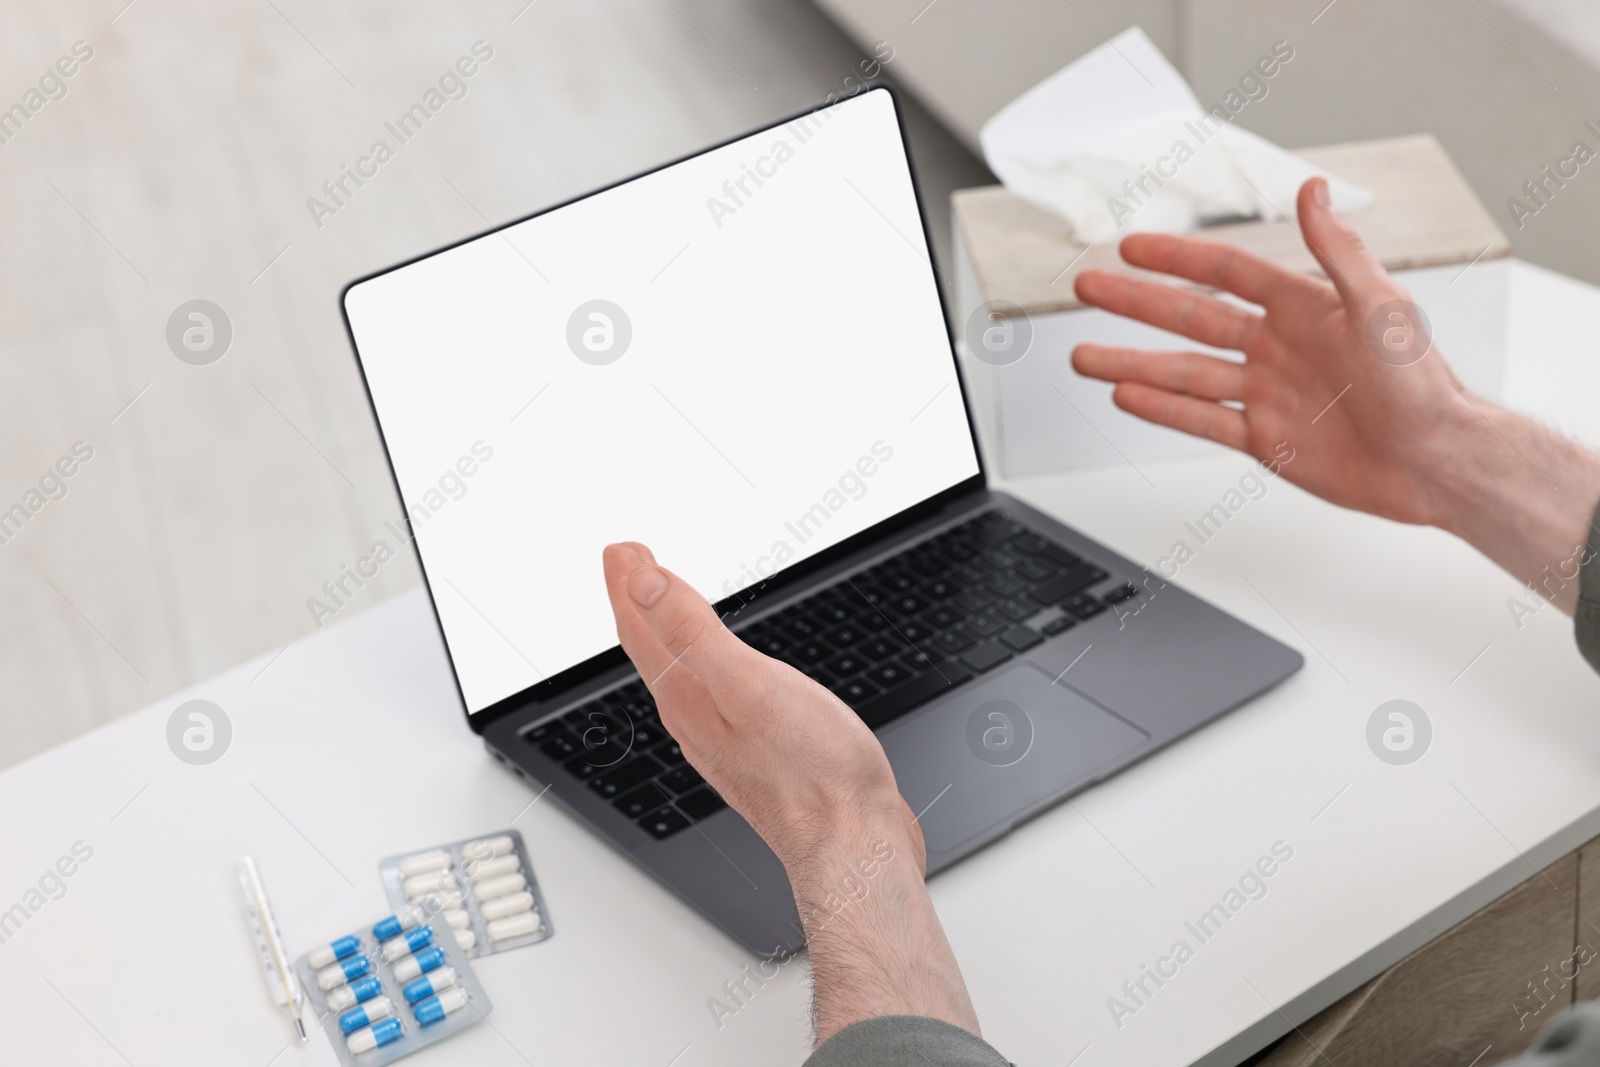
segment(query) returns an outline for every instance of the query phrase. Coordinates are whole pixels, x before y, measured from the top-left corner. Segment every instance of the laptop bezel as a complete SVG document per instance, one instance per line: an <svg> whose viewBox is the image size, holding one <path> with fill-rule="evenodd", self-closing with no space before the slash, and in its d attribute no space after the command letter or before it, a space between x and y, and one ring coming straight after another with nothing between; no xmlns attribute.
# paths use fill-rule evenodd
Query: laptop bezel
<svg viewBox="0 0 1600 1067"><path fill-rule="evenodd" d="M719 615L762 605L838 560L893 535L965 496L984 490L989 481L950 317L949 299L932 256L933 247L924 200L910 148L900 94L881 81L824 102L595 189L468 236L355 279L341 289L339 301L341 315L396 494L404 507L404 495L349 318L347 297L355 287L411 265L719 149L871 93L885 92L891 101L928 255L927 266L936 292L978 470L976 474L831 547L714 604ZM470 712L425 564L414 533L410 541L463 712L472 731L481 736L491 723L534 705L548 703L628 661L619 644L475 712Z"/></svg>

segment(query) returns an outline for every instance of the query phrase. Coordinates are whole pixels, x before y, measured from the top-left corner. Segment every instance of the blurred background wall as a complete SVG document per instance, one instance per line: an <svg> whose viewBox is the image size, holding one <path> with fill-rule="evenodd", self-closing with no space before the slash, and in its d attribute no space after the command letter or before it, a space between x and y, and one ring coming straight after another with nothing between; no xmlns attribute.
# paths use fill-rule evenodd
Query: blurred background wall
<svg viewBox="0 0 1600 1067"><path fill-rule="evenodd" d="M0 206L0 515L20 503L28 514L0 535L0 765L11 763L257 655L268 671L316 627L305 602L365 551L400 513L337 309L338 290L350 279L759 125L859 83L868 56L890 56L881 73L911 90L910 131L940 259L949 266L948 193L993 180L974 151L980 123L1019 92L1121 29L1139 22L1208 101L1280 38L1295 45L1296 59L1241 123L1289 147L1426 130L1437 133L1526 259L1599 282L1600 165L1579 175L1520 230L1504 205L1527 182L1600 125L1600 8L1578 0L886 0L344 0L12 0L1 15ZM384 131L478 41L493 53L454 99L329 215L308 208ZM169 319L197 298L220 307L233 333L225 355L210 364L184 362L169 343ZM410 558L388 563L345 610L353 612L419 584Z"/></svg>

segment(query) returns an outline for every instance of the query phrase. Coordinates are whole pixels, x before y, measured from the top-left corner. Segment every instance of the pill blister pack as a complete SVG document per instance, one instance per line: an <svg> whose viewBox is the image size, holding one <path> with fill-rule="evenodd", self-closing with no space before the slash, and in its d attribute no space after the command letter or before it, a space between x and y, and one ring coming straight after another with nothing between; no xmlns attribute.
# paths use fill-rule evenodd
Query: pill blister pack
<svg viewBox="0 0 1600 1067"><path fill-rule="evenodd" d="M554 933L520 833L513 829L476 838L388 857L380 863L380 874L389 900L394 907L414 906L438 917L435 923L452 929L457 945L472 958L540 942Z"/></svg>
<svg viewBox="0 0 1600 1067"><path fill-rule="evenodd" d="M344 1067L380 1067L447 1037L487 1015L493 1006L448 927L428 922L429 915L420 907L406 906L368 928L314 948L300 957L295 969Z"/></svg>

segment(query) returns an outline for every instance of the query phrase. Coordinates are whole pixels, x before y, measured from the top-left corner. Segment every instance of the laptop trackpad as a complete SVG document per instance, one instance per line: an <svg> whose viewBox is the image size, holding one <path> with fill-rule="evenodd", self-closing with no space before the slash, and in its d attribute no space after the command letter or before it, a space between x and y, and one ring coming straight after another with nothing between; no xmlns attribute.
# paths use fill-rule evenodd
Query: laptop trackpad
<svg viewBox="0 0 1600 1067"><path fill-rule="evenodd" d="M914 811L926 810L920 820L930 854L952 851L970 839L1083 785L1095 772L1146 741L1149 736L1064 685L1053 685L1051 676L1029 662L1011 666L879 733L901 790Z"/></svg>

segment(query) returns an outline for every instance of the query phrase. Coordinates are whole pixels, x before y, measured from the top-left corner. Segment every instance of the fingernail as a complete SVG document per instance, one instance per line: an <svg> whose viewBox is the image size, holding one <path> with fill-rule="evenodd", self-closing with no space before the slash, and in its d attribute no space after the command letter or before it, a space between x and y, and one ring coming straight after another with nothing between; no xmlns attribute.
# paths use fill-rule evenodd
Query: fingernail
<svg viewBox="0 0 1600 1067"><path fill-rule="evenodd" d="M655 567L645 566L637 569L630 576L627 583L629 595L640 606L646 608L652 607L668 589L668 579L662 571Z"/></svg>
<svg viewBox="0 0 1600 1067"><path fill-rule="evenodd" d="M1312 192L1314 201L1320 208L1327 209L1331 207L1329 184L1326 179L1318 177L1315 181Z"/></svg>
<svg viewBox="0 0 1600 1067"><path fill-rule="evenodd" d="M625 566L636 567L645 562L639 556L638 551L629 543L616 543L608 546L617 562Z"/></svg>

